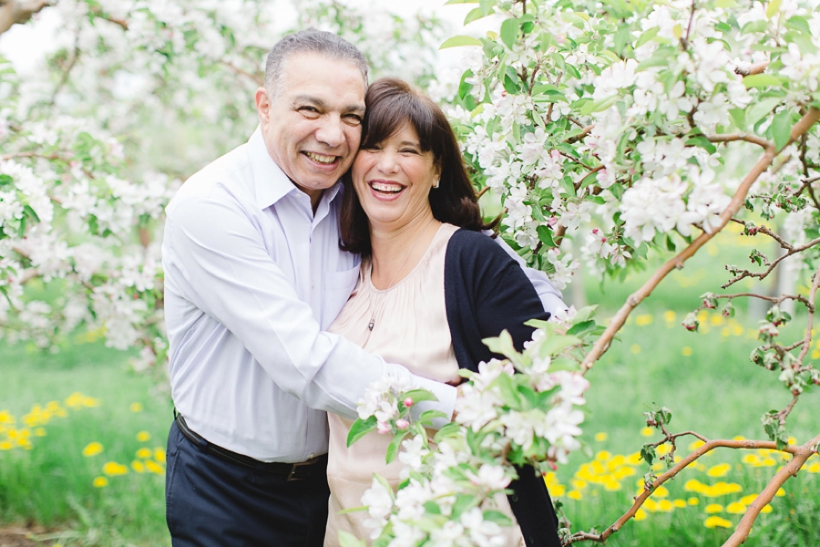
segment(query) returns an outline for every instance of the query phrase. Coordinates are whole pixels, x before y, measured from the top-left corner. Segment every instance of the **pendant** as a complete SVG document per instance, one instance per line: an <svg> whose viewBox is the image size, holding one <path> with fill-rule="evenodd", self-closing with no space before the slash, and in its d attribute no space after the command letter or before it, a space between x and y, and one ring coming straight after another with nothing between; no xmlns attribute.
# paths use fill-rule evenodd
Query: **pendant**
<svg viewBox="0 0 820 547"><path fill-rule="evenodd" d="M368 330L372 331L374 327L374 320L372 317L370 321L368 324Z"/></svg>

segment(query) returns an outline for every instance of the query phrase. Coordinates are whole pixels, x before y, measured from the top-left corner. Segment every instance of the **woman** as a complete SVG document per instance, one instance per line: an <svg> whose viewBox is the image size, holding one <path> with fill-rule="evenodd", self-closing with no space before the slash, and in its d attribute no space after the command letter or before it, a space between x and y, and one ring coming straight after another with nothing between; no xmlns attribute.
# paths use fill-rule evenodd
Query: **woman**
<svg viewBox="0 0 820 547"><path fill-rule="evenodd" d="M388 361L401 364L417 374L448 383L459 383L458 367L477 369L477 363L494 357L480 340L508 329L519 350L534 330L522 324L530 318L548 318L536 293L518 264L480 230L495 227L498 221L484 223L453 132L440 108L401 80L385 78L373 83L367 92L362 144L346 181L341 217L342 247L363 256L359 283L330 331L339 333ZM385 452L391 436L372 433L346 449L346 439L351 422L330 413L330 439L328 477L331 493L325 546L337 545L340 529L367 538L370 531L363 526L365 512L338 514L341 510L361 506L361 496L370 485L375 471L397 487L401 463L385 464ZM520 478L511 485L510 505L528 545L558 545L555 514L542 479L530 467L519 469ZM506 544L521 545L523 535L515 528Z"/></svg>

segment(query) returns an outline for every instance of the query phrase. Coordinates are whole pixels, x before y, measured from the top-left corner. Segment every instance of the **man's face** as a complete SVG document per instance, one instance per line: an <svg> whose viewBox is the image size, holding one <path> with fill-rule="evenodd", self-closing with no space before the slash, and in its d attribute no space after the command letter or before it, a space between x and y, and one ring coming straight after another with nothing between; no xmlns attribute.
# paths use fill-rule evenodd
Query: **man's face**
<svg viewBox="0 0 820 547"><path fill-rule="evenodd" d="M323 190L333 185L349 167L358 149L361 137L361 123L365 108L364 99L366 88L360 69L348 61L330 58L318 53L302 53L290 56L286 61L274 97L264 87L256 91L256 102L263 137L268 151L274 161L299 188L308 194L315 206Z"/></svg>

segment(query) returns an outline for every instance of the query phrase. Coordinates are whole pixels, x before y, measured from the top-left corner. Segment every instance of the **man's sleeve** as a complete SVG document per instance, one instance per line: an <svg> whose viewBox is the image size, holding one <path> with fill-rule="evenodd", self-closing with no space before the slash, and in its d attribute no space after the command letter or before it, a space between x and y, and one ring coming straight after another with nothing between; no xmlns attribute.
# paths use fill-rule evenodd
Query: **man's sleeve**
<svg viewBox="0 0 820 547"><path fill-rule="evenodd" d="M433 407L451 416L456 394L455 388L413 375L403 367L387 363L340 336L321 331L309 305L299 300L290 282L266 251L261 235L248 218L234 206L210 198L190 197L175 205L167 220L165 236L169 251L168 265L183 282L178 284L184 296L236 336L282 390L298 398L313 408L331 411L347 418L355 418L356 404L369 384L386 374L396 377L412 377L414 385L432 391L440 401Z"/></svg>
<svg viewBox="0 0 820 547"><path fill-rule="evenodd" d="M555 287L551 283L544 272L526 266L525 261L500 237L496 237L495 240L521 267L535 289L543 305L544 309L552 315L558 310L562 310L567 309L567 305L563 302L561 292Z"/></svg>

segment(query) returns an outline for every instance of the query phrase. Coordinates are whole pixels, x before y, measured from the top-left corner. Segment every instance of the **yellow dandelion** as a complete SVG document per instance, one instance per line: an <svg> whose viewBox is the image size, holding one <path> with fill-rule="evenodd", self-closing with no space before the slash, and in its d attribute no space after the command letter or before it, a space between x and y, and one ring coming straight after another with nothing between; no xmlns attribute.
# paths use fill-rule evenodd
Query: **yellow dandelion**
<svg viewBox="0 0 820 547"><path fill-rule="evenodd" d="M710 324L714 326L720 326L724 324L725 322L725 318L721 315L723 314L716 313L710 315L709 320Z"/></svg>
<svg viewBox="0 0 820 547"><path fill-rule="evenodd" d="M579 490L581 490L587 486L587 482L584 480L575 478L571 480L570 481L570 482L574 489Z"/></svg>
<svg viewBox="0 0 820 547"><path fill-rule="evenodd" d="M14 416L7 410L2 410L0 413L0 424L12 425L16 423Z"/></svg>
<svg viewBox="0 0 820 547"><path fill-rule="evenodd" d="M743 456L741 461L745 464L755 466L760 466L760 457L755 454L747 454Z"/></svg>
<svg viewBox="0 0 820 547"><path fill-rule="evenodd" d="M726 512L733 514L745 514L747 506L742 503L738 502L733 502L726 506Z"/></svg>
<svg viewBox="0 0 820 547"><path fill-rule="evenodd" d="M813 462L807 466L807 471L810 473L820 473L820 462Z"/></svg>
<svg viewBox="0 0 820 547"><path fill-rule="evenodd" d="M743 441L747 439L743 436L739 435L732 438L734 439L731 440L738 441Z"/></svg>
<svg viewBox="0 0 820 547"><path fill-rule="evenodd" d="M731 465L727 463L722 463L714 466L708 469L707 474L710 477L721 477L727 474L731 469Z"/></svg>
<svg viewBox="0 0 820 547"><path fill-rule="evenodd" d="M645 520L647 517L647 513L641 508L639 508L636 513L634 517L634 520L639 521Z"/></svg>
<svg viewBox="0 0 820 547"><path fill-rule="evenodd" d="M141 431L137 433L136 438L139 442L146 442L150 440L151 436L149 432L145 431Z"/></svg>
<svg viewBox="0 0 820 547"><path fill-rule="evenodd" d="M561 497L565 495L566 491L566 486L558 484L551 486L547 489L552 497Z"/></svg>
<svg viewBox="0 0 820 547"><path fill-rule="evenodd" d="M656 501L651 498L647 498L643 504L643 508L647 510L647 511L654 512L657 510L658 505Z"/></svg>
<svg viewBox="0 0 820 547"><path fill-rule="evenodd" d="M147 459L152 457L152 452L150 448L149 448L144 447L137 450L136 453L137 458L143 459Z"/></svg>
<svg viewBox="0 0 820 547"><path fill-rule="evenodd" d="M106 462L103 466L102 470L105 475L111 476L115 476L127 474L128 469L125 465L114 462Z"/></svg>
<svg viewBox="0 0 820 547"><path fill-rule="evenodd" d="M673 323L676 321L676 317L677 317L675 312L670 310L668 310L664 312L664 320L668 323Z"/></svg>
<svg viewBox="0 0 820 547"><path fill-rule="evenodd" d="M101 488L106 487L109 483L108 479L105 477L99 476L95 478L94 477L92 484L93 486L97 488Z"/></svg>
<svg viewBox="0 0 820 547"><path fill-rule="evenodd" d="M137 473L141 473L145 472L145 468L144 464L140 461L139 460L135 460L131 462L131 469Z"/></svg>
<svg viewBox="0 0 820 547"><path fill-rule="evenodd" d="M622 487L621 483L612 476L606 476L602 483L604 487L607 491L619 491Z"/></svg>
<svg viewBox="0 0 820 547"><path fill-rule="evenodd" d="M572 490L567 493L568 497L574 500L580 500L582 499L582 495L580 491L576 490Z"/></svg>
<svg viewBox="0 0 820 547"><path fill-rule="evenodd" d="M713 503L708 505L707 505L705 509L705 512L710 514L714 513L718 513L722 511L723 511L723 506L719 504Z"/></svg>
<svg viewBox="0 0 820 547"><path fill-rule="evenodd" d="M663 499L658 502L657 507L657 511L662 512L670 512L674 510L674 505L669 499Z"/></svg>
<svg viewBox="0 0 820 547"><path fill-rule="evenodd" d="M702 493L707 486L702 483L696 479L689 479L684 485L684 490L689 491Z"/></svg>
<svg viewBox="0 0 820 547"><path fill-rule="evenodd" d="M156 462L152 460L145 460L145 466L148 471L160 475L164 475L165 469Z"/></svg>
<svg viewBox="0 0 820 547"><path fill-rule="evenodd" d="M653 320L653 316L650 314L644 314L636 316L636 326L646 326L652 324Z"/></svg>
<svg viewBox="0 0 820 547"><path fill-rule="evenodd" d="M692 451L696 450L705 444L702 440L699 439L694 441L688 445L688 449Z"/></svg>
<svg viewBox="0 0 820 547"><path fill-rule="evenodd" d="M668 497L669 493L668 489L667 488L663 486L659 486L652 492L652 496L663 498L664 497Z"/></svg>
<svg viewBox="0 0 820 547"><path fill-rule="evenodd" d="M644 427L641 431L641 435L646 437L651 436L653 435L654 431L654 429L649 427Z"/></svg>
<svg viewBox="0 0 820 547"><path fill-rule="evenodd" d="M41 427L38 427L34 429L34 434L39 437L47 436L47 432L45 428Z"/></svg>
<svg viewBox="0 0 820 547"><path fill-rule="evenodd" d="M141 402L132 402L129 406L130 410L135 413L143 411L144 408Z"/></svg>
<svg viewBox="0 0 820 547"><path fill-rule="evenodd" d="M781 487L781 489L780 487L776 493L776 496L781 497L785 496L786 494L785 490Z"/></svg>
<svg viewBox="0 0 820 547"><path fill-rule="evenodd" d="M761 466L770 467L777 465L777 464L776 460L770 457L766 457L761 460L760 463Z"/></svg>
<svg viewBox="0 0 820 547"><path fill-rule="evenodd" d="M687 501L682 499L676 499L672 502L675 508L683 508L687 507Z"/></svg>
<svg viewBox="0 0 820 547"><path fill-rule="evenodd" d="M750 494L743 497L739 500L739 503L741 503L747 506L749 505L757 498L758 494Z"/></svg>
<svg viewBox="0 0 820 547"><path fill-rule="evenodd" d="M14 445L9 441L0 441L0 451L5 451L10 450L12 449Z"/></svg>
<svg viewBox="0 0 820 547"><path fill-rule="evenodd" d="M684 346L681 350L682 355L687 357L692 355L693 354L693 350L692 348L688 346Z"/></svg>
<svg viewBox="0 0 820 547"><path fill-rule="evenodd" d="M788 444L791 445L796 445L798 441L797 440L795 437L791 436L789 436L788 439Z"/></svg>
<svg viewBox="0 0 820 547"><path fill-rule="evenodd" d="M628 465L636 466L641 464L643 460L639 452L634 452L626 457L625 463ZM650 430L650 436L651 434L651 428Z"/></svg>
<svg viewBox="0 0 820 547"><path fill-rule="evenodd" d="M720 517L715 516L711 516L705 520L704 525L708 528L715 528L719 527L724 528L729 528L732 526L731 522L727 520Z"/></svg>
<svg viewBox="0 0 820 547"><path fill-rule="evenodd" d="M638 344L633 344L630 349L631 353L635 354L639 354L641 351L641 346Z"/></svg>
<svg viewBox="0 0 820 547"><path fill-rule="evenodd" d="M612 456L610 452L603 450L604 451L600 451L595 455L595 459L599 461L604 462L611 459Z"/></svg>
<svg viewBox="0 0 820 547"><path fill-rule="evenodd" d="M772 511L772 507L768 504L761 509L761 513L771 513Z"/></svg>
<svg viewBox="0 0 820 547"><path fill-rule="evenodd" d="M83 456L90 457L97 455L103 452L104 449L102 444L98 442L91 442L84 448L82 452Z"/></svg>
<svg viewBox="0 0 820 547"><path fill-rule="evenodd" d="M595 434L594 439L595 441L600 442L606 441L608 437L608 434L604 432L600 432Z"/></svg>
<svg viewBox="0 0 820 547"><path fill-rule="evenodd" d="M687 504L691 506L695 506L699 505L700 502L699 498L695 497L689 497L687 501Z"/></svg>
<svg viewBox="0 0 820 547"><path fill-rule="evenodd" d="M156 447L154 450L154 459L159 462L161 463L165 463L166 461L166 454L164 449L160 447Z"/></svg>
<svg viewBox="0 0 820 547"><path fill-rule="evenodd" d="M663 456L667 454L671 451L671 446L667 444L663 444L659 446L658 446L656 450L656 452L659 456Z"/></svg>

